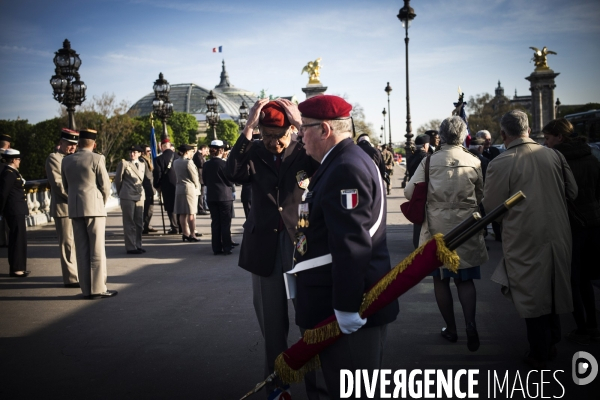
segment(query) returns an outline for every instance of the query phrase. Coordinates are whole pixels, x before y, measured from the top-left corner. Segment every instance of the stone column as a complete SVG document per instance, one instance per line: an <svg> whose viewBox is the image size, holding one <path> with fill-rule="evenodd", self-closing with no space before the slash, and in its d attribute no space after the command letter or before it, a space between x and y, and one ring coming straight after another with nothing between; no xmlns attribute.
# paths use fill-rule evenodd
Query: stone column
<svg viewBox="0 0 600 400"><path fill-rule="evenodd" d="M541 132L542 128L555 117L554 97L555 79L559 74L548 68L541 71L535 71L529 76L525 78L530 82L530 90L532 94L531 112L532 116L532 124L530 137L539 142L543 142L543 136Z"/></svg>
<svg viewBox="0 0 600 400"><path fill-rule="evenodd" d="M306 95L306 99L322 94L327 90L327 87L326 87L321 84L309 84L304 88L302 88L302 90Z"/></svg>

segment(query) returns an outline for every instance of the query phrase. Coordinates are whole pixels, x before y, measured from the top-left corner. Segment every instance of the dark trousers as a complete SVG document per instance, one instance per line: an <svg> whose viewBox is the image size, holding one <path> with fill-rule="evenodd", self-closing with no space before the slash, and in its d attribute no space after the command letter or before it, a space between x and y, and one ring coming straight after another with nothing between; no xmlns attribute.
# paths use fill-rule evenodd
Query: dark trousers
<svg viewBox="0 0 600 400"><path fill-rule="evenodd" d="M549 358L550 350L552 346L560 341L561 336L560 321L558 315L554 313L552 313L533 318L526 318L527 337L530 347L530 356L538 361L547 362Z"/></svg>
<svg viewBox="0 0 600 400"><path fill-rule="evenodd" d="M232 206L233 201L208 201L208 204L211 216L211 233L212 237L211 241L213 252L218 253L231 251L232 247L231 234Z"/></svg>
<svg viewBox="0 0 600 400"><path fill-rule="evenodd" d="M143 230L147 232L150 227L151 229L150 222L151 221L153 214L153 208L154 200L155 199L146 197L145 202L144 200L143 219Z"/></svg>
<svg viewBox="0 0 600 400"><path fill-rule="evenodd" d="M26 230L25 215L5 215L4 218L9 229L8 242L8 259L10 270L10 272L25 271L27 262L27 243Z"/></svg>
<svg viewBox="0 0 600 400"><path fill-rule="evenodd" d="M582 228L572 228L572 251L571 274L571 284L574 310L573 314L579 334L586 334L588 329L598 329L595 304L595 298L594 291L591 280L598 278L597 265L597 252L595 248L600 241L600 227Z"/></svg>

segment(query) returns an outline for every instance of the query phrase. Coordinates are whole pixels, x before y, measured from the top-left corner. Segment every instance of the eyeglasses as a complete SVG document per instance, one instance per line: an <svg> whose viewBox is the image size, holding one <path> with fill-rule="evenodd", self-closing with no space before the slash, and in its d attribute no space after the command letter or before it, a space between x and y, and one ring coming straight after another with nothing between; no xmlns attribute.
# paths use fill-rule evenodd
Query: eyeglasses
<svg viewBox="0 0 600 400"><path fill-rule="evenodd" d="M300 131L303 132L309 127L321 125L322 122L316 122L318 123L304 124L300 126Z"/></svg>
<svg viewBox="0 0 600 400"><path fill-rule="evenodd" d="M265 134L263 133L262 137L263 141L271 141L280 140L288 136L289 136L290 132L289 129L286 133L278 135L271 135Z"/></svg>

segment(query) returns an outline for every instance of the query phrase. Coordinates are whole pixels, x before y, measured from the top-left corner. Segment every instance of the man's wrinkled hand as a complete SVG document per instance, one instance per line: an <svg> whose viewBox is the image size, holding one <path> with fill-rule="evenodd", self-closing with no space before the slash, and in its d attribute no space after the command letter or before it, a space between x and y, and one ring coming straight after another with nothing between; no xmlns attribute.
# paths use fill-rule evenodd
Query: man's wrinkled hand
<svg viewBox="0 0 600 400"><path fill-rule="evenodd" d="M299 130L302 123L301 115L296 104L286 99L282 99L280 98L275 100L275 102L283 107L288 118L291 124Z"/></svg>
<svg viewBox="0 0 600 400"><path fill-rule="evenodd" d="M252 140L252 134L254 129L258 126L260 118L260 113L262 109L270 100L268 99L260 99L250 108L248 119L245 127L243 132L248 140Z"/></svg>

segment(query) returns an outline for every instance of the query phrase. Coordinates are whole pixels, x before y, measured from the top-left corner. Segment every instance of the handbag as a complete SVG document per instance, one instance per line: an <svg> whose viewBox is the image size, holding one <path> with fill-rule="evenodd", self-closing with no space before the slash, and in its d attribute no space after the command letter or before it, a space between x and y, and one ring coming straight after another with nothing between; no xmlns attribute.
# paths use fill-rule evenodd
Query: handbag
<svg viewBox="0 0 600 400"><path fill-rule="evenodd" d="M409 221L415 224L422 224L425 219L425 211L427 199L427 194L429 178L429 172L430 158L431 154L428 154L426 159L425 168L425 182L416 183L411 199L400 206L402 212Z"/></svg>

